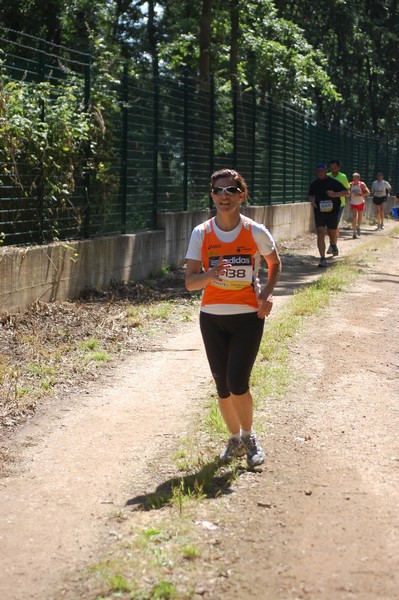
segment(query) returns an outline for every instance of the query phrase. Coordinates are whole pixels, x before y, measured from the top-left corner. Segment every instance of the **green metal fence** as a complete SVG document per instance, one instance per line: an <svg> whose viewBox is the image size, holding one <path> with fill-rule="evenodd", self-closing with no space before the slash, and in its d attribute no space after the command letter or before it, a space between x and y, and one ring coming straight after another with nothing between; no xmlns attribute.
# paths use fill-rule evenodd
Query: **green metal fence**
<svg viewBox="0 0 399 600"><path fill-rule="evenodd" d="M247 179L252 204L278 204L305 201L316 162L338 158L348 177L355 169L369 185L381 169L396 191L398 187L399 148L397 143L382 142L353 132L332 130L328 125L315 123L288 105L275 103L255 90L231 89L228 84L215 78L206 90L200 89L187 75L179 79L165 75L136 78L130 76L126 65L119 66L112 82L104 86L98 69L91 65L90 55L50 44L36 38L0 28L2 73L0 138L0 233L6 245L48 242L57 239L72 239L131 232L157 227L157 216L160 211L187 211L210 206L208 187L211 171L225 166L237 168ZM76 104L76 123L90 119L89 139L76 145L71 169L71 154L53 161L45 144L35 163L29 142L11 157L3 149L10 146L10 115L10 98L4 94L10 80L26 87L31 95L43 83L50 84L50 97L37 100L35 109L25 100L33 128L46 125L46 135L51 137L55 110L65 99L66 89ZM57 174L69 168L73 176L58 193L54 193Z"/></svg>

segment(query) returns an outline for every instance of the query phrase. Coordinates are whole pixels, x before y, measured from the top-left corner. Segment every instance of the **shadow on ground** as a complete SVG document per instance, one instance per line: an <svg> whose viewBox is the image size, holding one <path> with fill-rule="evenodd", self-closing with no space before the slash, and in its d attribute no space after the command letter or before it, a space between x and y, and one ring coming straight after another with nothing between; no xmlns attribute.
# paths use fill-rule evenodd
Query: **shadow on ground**
<svg viewBox="0 0 399 600"><path fill-rule="evenodd" d="M222 466L219 460L214 460L207 463L199 470L195 472L181 477L177 476L167 480L156 487L155 491L130 498L125 505L144 511L157 510L172 503L180 504L186 499L195 498L208 499L212 499L232 493L231 487L236 478L249 469L241 465L232 463L230 467Z"/></svg>

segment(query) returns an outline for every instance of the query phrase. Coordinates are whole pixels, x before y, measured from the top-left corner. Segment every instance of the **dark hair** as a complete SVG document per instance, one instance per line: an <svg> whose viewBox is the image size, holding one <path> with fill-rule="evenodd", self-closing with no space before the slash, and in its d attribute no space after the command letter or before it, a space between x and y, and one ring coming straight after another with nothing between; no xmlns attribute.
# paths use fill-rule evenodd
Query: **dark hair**
<svg viewBox="0 0 399 600"><path fill-rule="evenodd" d="M329 161L329 165L333 164L334 163L338 165L339 167L340 165L341 164L339 160L335 159L334 159Z"/></svg>
<svg viewBox="0 0 399 600"><path fill-rule="evenodd" d="M248 189L247 185L242 175L235 170L227 168L223 168L216 171L211 175L210 183L210 187L212 190L217 179L228 177L232 177L236 183L239 188L244 192L244 199L247 200Z"/></svg>

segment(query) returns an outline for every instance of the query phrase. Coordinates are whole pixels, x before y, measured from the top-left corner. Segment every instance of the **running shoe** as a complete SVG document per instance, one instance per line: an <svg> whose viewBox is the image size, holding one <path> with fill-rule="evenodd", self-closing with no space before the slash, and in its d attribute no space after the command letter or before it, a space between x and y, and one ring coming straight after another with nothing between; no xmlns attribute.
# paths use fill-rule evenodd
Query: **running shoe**
<svg viewBox="0 0 399 600"><path fill-rule="evenodd" d="M220 460L223 462L227 462L231 461L234 457L241 457L245 455L245 449L241 440L233 437L230 437L228 441L227 445L224 451L220 455Z"/></svg>
<svg viewBox="0 0 399 600"><path fill-rule="evenodd" d="M333 245L331 246L332 250L332 254L333 256L337 256L339 255L339 251L337 245Z"/></svg>
<svg viewBox="0 0 399 600"><path fill-rule="evenodd" d="M359 237L361 236L361 231L359 226L357 226L356 230L358 238Z"/></svg>
<svg viewBox="0 0 399 600"><path fill-rule="evenodd" d="M380 227L382 229L384 229L384 224L382 223Z"/></svg>
<svg viewBox="0 0 399 600"><path fill-rule="evenodd" d="M353 239L357 239L358 236L356 232L353 232Z"/></svg>
<svg viewBox="0 0 399 600"><path fill-rule="evenodd" d="M329 254L333 254L333 250L331 245L329 245L329 246L326 253Z"/></svg>
<svg viewBox="0 0 399 600"><path fill-rule="evenodd" d="M328 263L326 259L325 258L321 258L319 264L318 263L318 268L324 268L328 267Z"/></svg>
<svg viewBox="0 0 399 600"><path fill-rule="evenodd" d="M261 447L255 433L250 434L252 435L241 437L242 444L245 448L247 455L247 463L248 467L254 467L263 464L266 458L266 455L264 451Z"/></svg>

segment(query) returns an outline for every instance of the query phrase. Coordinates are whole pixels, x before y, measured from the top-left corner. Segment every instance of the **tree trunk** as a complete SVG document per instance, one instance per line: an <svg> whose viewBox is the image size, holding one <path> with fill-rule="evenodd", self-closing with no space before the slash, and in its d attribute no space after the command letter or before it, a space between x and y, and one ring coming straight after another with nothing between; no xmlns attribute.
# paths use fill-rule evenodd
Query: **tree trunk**
<svg viewBox="0 0 399 600"><path fill-rule="evenodd" d="M155 14L155 4L154 0L148 0L148 23L147 27L149 47L151 57L154 71L154 75L158 75L158 52L156 35Z"/></svg>
<svg viewBox="0 0 399 600"><path fill-rule="evenodd" d="M370 114L372 129L375 135L379 136L380 132L378 124L378 112L377 105L375 99L376 80L376 76L372 72L369 57L366 57L366 68L368 79L368 90L369 100Z"/></svg>
<svg viewBox="0 0 399 600"><path fill-rule="evenodd" d="M208 92L210 85L210 56L211 34L211 14L212 0L202 0L202 8L200 24L199 47L200 47L199 70L199 75L200 89Z"/></svg>
<svg viewBox="0 0 399 600"><path fill-rule="evenodd" d="M238 78L238 69L239 47L239 0L230 0L230 11L231 33L230 56L230 78L233 85L237 84Z"/></svg>

